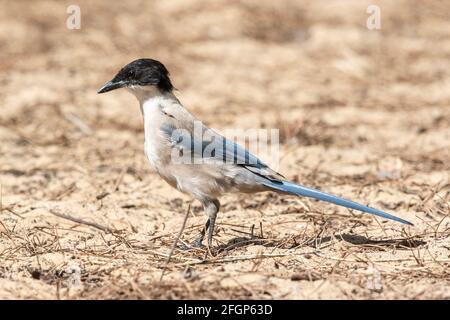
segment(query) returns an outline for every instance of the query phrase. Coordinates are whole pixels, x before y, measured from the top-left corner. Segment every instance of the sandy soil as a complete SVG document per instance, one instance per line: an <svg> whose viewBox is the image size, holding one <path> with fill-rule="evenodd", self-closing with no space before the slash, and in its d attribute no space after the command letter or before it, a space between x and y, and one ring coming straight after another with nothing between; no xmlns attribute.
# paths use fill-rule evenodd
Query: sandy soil
<svg viewBox="0 0 450 320"><path fill-rule="evenodd" d="M381 8L382 30L366 29L366 7L374 1L286 1L155 1L105 2L79 1L82 17L81 30L66 29L66 1L12 1L0 0L0 172L1 194L0 229L0 298L49 299L145 298L356 299L399 299L450 298L450 162L450 3L446 1L376 1ZM280 128L280 172L292 180L359 201L396 214L415 223L413 228L304 198L286 197L268 193L252 196L230 195L223 197L214 244L216 250L175 251L161 283L161 272L189 205L192 210L180 242L192 241L205 219L198 203L172 189L149 169L143 150L143 126L137 103L125 90L99 96L95 91L123 65L139 57L153 57L164 62L172 74L179 98L193 113L215 128Z"/></svg>

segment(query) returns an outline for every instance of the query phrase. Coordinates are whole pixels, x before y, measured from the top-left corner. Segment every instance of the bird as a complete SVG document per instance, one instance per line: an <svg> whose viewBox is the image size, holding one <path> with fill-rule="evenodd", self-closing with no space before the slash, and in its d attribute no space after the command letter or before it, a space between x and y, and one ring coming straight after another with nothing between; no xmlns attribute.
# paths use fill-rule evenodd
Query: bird
<svg viewBox="0 0 450 320"><path fill-rule="evenodd" d="M126 65L109 81L98 90L99 94L122 88L125 88L135 96L139 102L144 124L144 150L151 167L171 186L199 201L202 205L207 218L206 222L193 242L192 247L203 247L203 240L207 231L207 245L211 247L217 217L220 207L219 197L227 193L252 193L270 191L286 195L304 196L389 219L408 225L413 225L411 222L374 208L289 181L279 173L275 171L239 144L229 140L205 125L183 106L174 93L175 89L170 78L168 69L157 59L142 58L133 61Z"/></svg>

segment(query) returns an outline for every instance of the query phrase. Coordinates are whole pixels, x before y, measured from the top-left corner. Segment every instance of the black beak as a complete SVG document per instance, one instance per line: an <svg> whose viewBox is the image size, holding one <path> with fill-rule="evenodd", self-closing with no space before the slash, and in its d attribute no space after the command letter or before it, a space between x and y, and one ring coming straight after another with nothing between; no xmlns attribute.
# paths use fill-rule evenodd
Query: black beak
<svg viewBox="0 0 450 320"><path fill-rule="evenodd" d="M117 89L122 88L127 86L127 82L123 81L113 82L114 81L109 81L98 90L97 93L99 94L103 93Z"/></svg>

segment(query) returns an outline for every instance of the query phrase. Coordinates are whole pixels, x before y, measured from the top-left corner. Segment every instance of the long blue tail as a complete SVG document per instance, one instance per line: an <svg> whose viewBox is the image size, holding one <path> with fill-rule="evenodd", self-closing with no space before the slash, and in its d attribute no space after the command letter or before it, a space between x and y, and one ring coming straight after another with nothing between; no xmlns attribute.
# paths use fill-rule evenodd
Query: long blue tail
<svg viewBox="0 0 450 320"><path fill-rule="evenodd" d="M332 203L341 206L353 209L372 214L385 218L393 220L401 223L409 225L414 225L410 222L400 218L376 209L371 208L355 202L348 200L310 188L299 185L285 181L280 182L282 183L272 182L265 183L266 186L273 189L295 195L304 196Z"/></svg>

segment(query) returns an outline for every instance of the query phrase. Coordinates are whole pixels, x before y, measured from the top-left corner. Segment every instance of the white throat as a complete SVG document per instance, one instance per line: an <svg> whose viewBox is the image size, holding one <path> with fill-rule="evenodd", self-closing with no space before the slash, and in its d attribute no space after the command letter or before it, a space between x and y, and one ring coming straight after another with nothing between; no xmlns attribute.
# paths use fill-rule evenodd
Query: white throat
<svg viewBox="0 0 450 320"><path fill-rule="evenodd" d="M134 87L129 87L127 88L129 92L133 94L138 100L141 105L145 103L149 100L151 100L155 98L160 98L178 101L174 94L171 92L163 92L156 87L154 86L132 86Z"/></svg>
<svg viewBox="0 0 450 320"><path fill-rule="evenodd" d="M140 104L141 112L145 118L145 113L150 113L145 111L156 107L160 104L175 102L179 103L179 102L175 95L171 92L161 92L157 87L153 86L136 86L132 87L129 87L128 90L130 92L137 98Z"/></svg>

